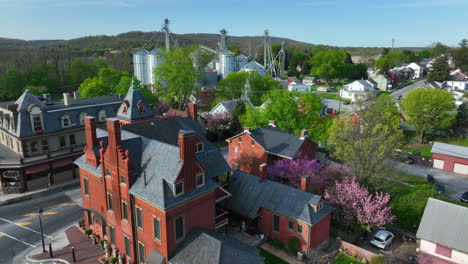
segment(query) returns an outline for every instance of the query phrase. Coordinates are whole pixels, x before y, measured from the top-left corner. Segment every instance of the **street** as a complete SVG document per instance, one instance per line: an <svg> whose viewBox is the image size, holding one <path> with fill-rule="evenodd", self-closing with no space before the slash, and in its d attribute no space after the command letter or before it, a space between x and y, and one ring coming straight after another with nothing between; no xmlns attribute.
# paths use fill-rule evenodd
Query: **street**
<svg viewBox="0 0 468 264"><path fill-rule="evenodd" d="M412 89L420 87L425 87L426 78L416 82L398 90L392 92L391 95L396 97L401 95L402 97L406 96L406 94L412 90Z"/></svg>
<svg viewBox="0 0 468 264"><path fill-rule="evenodd" d="M80 189L76 188L68 191L29 201L7 205L0 207L0 249L0 263L12 263L14 258L20 253L26 249L30 249L38 247L42 247L40 231L39 218L36 213L42 208L44 214L41 216L45 242L47 251L47 241L51 239L65 228L75 223L82 218L81 201L81 196Z"/></svg>

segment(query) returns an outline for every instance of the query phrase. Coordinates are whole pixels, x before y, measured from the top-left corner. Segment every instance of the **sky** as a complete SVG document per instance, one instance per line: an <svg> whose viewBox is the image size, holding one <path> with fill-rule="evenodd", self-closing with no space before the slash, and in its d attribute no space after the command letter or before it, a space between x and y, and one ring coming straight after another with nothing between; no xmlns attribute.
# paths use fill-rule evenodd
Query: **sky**
<svg viewBox="0 0 468 264"><path fill-rule="evenodd" d="M92 35L114 35L130 31L159 31L165 17L171 21L170 28L173 33L217 33L222 28L226 28L230 36L247 36L262 35L265 28L269 29L271 36L285 37L309 43L339 46L370 47L390 47L394 37L396 47L426 47L435 42L441 42L450 46L456 46L461 39L468 38L468 0L385 0L282 0L154 0L0 0L0 37L30 40L45 39L69 39Z"/></svg>

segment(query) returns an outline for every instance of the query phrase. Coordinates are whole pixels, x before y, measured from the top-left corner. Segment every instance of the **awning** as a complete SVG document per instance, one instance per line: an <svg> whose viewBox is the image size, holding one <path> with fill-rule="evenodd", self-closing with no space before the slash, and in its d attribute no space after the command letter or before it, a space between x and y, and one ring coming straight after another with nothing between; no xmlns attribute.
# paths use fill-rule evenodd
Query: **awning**
<svg viewBox="0 0 468 264"><path fill-rule="evenodd" d="M215 202L217 203L223 201L223 200L232 196L233 195L221 187L220 187L215 190Z"/></svg>

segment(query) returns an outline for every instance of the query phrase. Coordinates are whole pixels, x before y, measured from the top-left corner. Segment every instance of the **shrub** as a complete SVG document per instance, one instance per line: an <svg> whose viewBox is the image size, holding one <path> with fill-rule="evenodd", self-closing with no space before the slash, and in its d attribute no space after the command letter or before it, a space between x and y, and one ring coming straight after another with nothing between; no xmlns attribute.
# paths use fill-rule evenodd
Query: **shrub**
<svg viewBox="0 0 468 264"><path fill-rule="evenodd" d="M84 228L85 225L84 220L85 219L80 219L78 222L78 224L80 228Z"/></svg>
<svg viewBox="0 0 468 264"><path fill-rule="evenodd" d="M293 236L289 238L287 244L288 248L288 252L291 254L293 254L297 253L300 249L300 243L298 238L294 236Z"/></svg>
<svg viewBox="0 0 468 264"><path fill-rule="evenodd" d="M282 240L281 240L277 238L269 238L271 237L267 238L266 242L274 247L274 248L282 250L285 248L283 243Z"/></svg>
<svg viewBox="0 0 468 264"><path fill-rule="evenodd" d="M102 247L106 241L105 239L101 239L100 241L99 239L99 243Z"/></svg>
<svg viewBox="0 0 468 264"><path fill-rule="evenodd" d="M371 258L370 263L371 264L383 264L385 263L384 260L383 256L379 255L377 256L375 256Z"/></svg>
<svg viewBox="0 0 468 264"><path fill-rule="evenodd" d="M92 234L92 230L90 229L86 229L85 232L86 235L91 235Z"/></svg>
<svg viewBox="0 0 468 264"><path fill-rule="evenodd" d="M116 257L112 257L109 259L110 263L115 264L117 262L118 258Z"/></svg>
<svg viewBox="0 0 468 264"><path fill-rule="evenodd" d="M357 253L353 253L351 256L352 258L356 260L358 256Z"/></svg>

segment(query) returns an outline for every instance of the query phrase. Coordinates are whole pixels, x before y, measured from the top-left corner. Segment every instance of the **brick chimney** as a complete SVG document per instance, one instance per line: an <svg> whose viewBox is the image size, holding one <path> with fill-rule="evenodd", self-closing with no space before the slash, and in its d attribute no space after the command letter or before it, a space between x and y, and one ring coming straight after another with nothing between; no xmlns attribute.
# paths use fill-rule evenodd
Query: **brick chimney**
<svg viewBox="0 0 468 264"><path fill-rule="evenodd" d="M248 133L249 135L251 131L251 128L249 127L244 127L244 132Z"/></svg>
<svg viewBox="0 0 468 264"><path fill-rule="evenodd" d="M193 103L189 103L187 109L187 115L194 120L198 120L197 109L197 104Z"/></svg>
<svg viewBox="0 0 468 264"><path fill-rule="evenodd" d="M117 162L118 158L119 149L116 147L121 146L121 136L120 123L118 119L114 118L108 118L107 120L106 118L106 123L108 135L108 143L110 155L110 158L111 162Z"/></svg>
<svg viewBox="0 0 468 264"><path fill-rule="evenodd" d="M268 164L264 163L262 164L260 164L258 169L259 173L258 176L259 174L259 181L262 182L265 178L266 180L266 165Z"/></svg>
<svg viewBox="0 0 468 264"><path fill-rule="evenodd" d="M306 129L302 129L301 132L300 139L303 140L304 140L307 136L308 131Z"/></svg>
<svg viewBox="0 0 468 264"><path fill-rule="evenodd" d="M72 99L69 93L63 93L63 102L65 106L69 106L72 105Z"/></svg>
<svg viewBox="0 0 468 264"><path fill-rule="evenodd" d="M96 156L94 153L93 148L99 144L97 144L96 129L96 125L95 118L90 116L86 116L84 119L85 128L86 144L86 158L87 162L94 165L95 166L97 166L97 161Z"/></svg>
<svg viewBox="0 0 468 264"><path fill-rule="evenodd" d="M276 127L276 121L274 120L269 120L269 126Z"/></svg>
<svg viewBox="0 0 468 264"><path fill-rule="evenodd" d="M196 186L195 177L194 173L197 167L195 160L195 143L198 142L198 138L193 130L180 130L178 136L178 141L180 157L180 160L183 161L183 165L182 169L180 173L184 179L184 192L186 193L197 187Z"/></svg>
<svg viewBox="0 0 468 264"><path fill-rule="evenodd" d="M303 175L301 178L300 190L306 192L307 192L307 191L309 187L310 180L310 176L306 174L307 175Z"/></svg>

